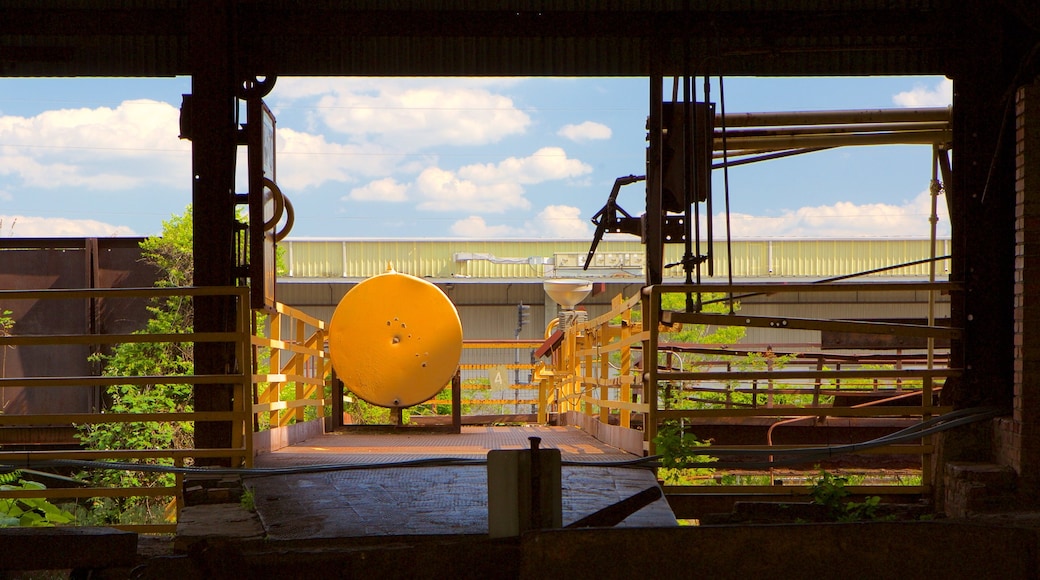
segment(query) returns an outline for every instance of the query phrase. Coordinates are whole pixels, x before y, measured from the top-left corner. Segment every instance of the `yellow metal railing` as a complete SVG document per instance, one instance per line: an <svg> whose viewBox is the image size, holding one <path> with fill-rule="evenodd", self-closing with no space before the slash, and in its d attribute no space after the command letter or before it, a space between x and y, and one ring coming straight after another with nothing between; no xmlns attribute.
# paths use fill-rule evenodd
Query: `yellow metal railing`
<svg viewBox="0 0 1040 580"><path fill-rule="evenodd" d="M224 412L170 412L138 413L86 412L51 414L0 414L0 427L72 425L79 427L109 423L179 423L205 421L229 422L232 433L230 447L215 449L146 449L114 448L101 450L61 449L0 450L0 464L18 468L52 460L138 461L163 462L182 467L202 458L222 459L234 466L249 466L252 462L252 428L249 410L245 403L250 397L250 373L229 368L227 373L150 376L40 376L0 378L0 386L33 389L76 387L100 389L118 385L192 385L197 388L213 385L231 385L233 399L232 410ZM232 343L238 361L249 360L250 329L248 288L208 287L203 288L172 288L0 291L0 304L10 304L14 301L35 300L45 309L60 302L129 299L161 299L174 296L227 298L233 305L235 328L232 332L214 332L106 334L49 334L19 335L17 321L12 336L0 336L0 348L27 346L47 348L74 345L113 345L134 342L173 343ZM33 497L50 500L76 500L106 497L167 497L172 499L171 506L178 509L183 504L182 477L179 473L173 486L107 488L99 487L82 487L58 489L0 491L0 499ZM175 531L175 523L115 526L146 533Z"/></svg>
<svg viewBox="0 0 1040 580"><path fill-rule="evenodd" d="M934 356L934 340L958 338L959 329L923 324L900 324L806 319L663 311L661 297L667 293L729 295L744 293L950 291L950 283L911 283L769 284L715 285L660 285L644 288L641 294L625 300L617 297L609 312L586 322L573 323L557 341L550 362L535 370L541 386L540 420L544 422L552 411L575 411L606 424L631 428L635 415L642 426L645 452L654 455L657 430L666 421L685 423L726 418L737 420L755 418L779 425L809 419L877 417L919 422L951 410L934 404L935 395L945 378L958 375L960 369L948 368L943 358ZM679 366L661 364L674 345L662 344L661 336L683 324L842 331L928 338L928 357L917 357L924 362L908 368L872 368L865 364L844 363L844 368L828 369L820 362L777 368L715 370L713 364ZM919 441L870 449L871 454L916 455L921 457L921 485L901 487L888 493L922 493L930 487L931 440L926 436ZM767 404L736 405L721 398L713 405L710 401L674 408L661 399L664 390L675 388L687 392L752 394L754 402L768 394ZM892 394L888 406L865 405L831 406L821 403L821 399L839 394L862 395L866 391ZM736 454L742 450L774 449L780 452L809 446L774 445L764 440L761 445L712 444L713 452ZM806 395L799 404L772 405L772 395ZM723 493L727 486L697 486L683 489L683 493ZM776 492L775 486L740 486L741 493ZM633 362L633 349L653 364L641 363L637 369ZM805 489L784 489L785 493L805 493ZM826 358L818 353L818 362Z"/></svg>
<svg viewBox="0 0 1040 580"><path fill-rule="evenodd" d="M650 412L649 406L638 395L641 379L634 371L632 353L634 347L640 347L648 335L642 331L641 322L633 321L632 310L641 303L638 296L624 300L619 296L613 300L610 311L592 320L575 324L564 333L559 346L553 350L551 365L544 365L535 372L540 381L543 414L582 411L591 416L595 415L602 423L607 423L611 414L617 414L619 426L630 427L633 413L646 414ZM611 372L610 355L617 353L618 365L617 372Z"/></svg>
<svg viewBox="0 0 1040 580"><path fill-rule="evenodd" d="M330 367L325 345L327 334L325 322L308 315L297 309L278 303L274 314L255 312L253 320L254 330L251 340L252 349L254 397L252 408L255 430L274 429L311 420L324 420L330 393L326 392ZM258 331L266 326L268 336L261 336Z"/></svg>
<svg viewBox="0 0 1040 580"><path fill-rule="evenodd" d="M463 361L459 366L462 383L462 406L468 410L467 415L505 415L508 410L516 411L521 407L537 406L540 410L539 399L516 396L511 398L500 396L507 391L537 393L540 386L534 377L538 364L531 361L531 353L543 343L538 340L463 340ZM433 398L416 407L419 413L426 416L437 415L437 407L443 407L451 404L451 399ZM501 384L490 384L498 375L505 370L505 378ZM497 392L501 398L489 396ZM531 383L522 381L531 376ZM507 361L514 354L512 362Z"/></svg>

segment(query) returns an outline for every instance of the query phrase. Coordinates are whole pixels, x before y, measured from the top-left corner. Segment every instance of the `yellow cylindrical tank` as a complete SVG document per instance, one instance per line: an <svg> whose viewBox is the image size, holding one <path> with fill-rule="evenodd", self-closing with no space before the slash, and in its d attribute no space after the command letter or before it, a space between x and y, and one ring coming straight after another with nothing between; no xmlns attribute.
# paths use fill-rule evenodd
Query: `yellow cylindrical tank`
<svg viewBox="0 0 1040 580"><path fill-rule="evenodd" d="M331 361L338 376L352 393L370 403L385 407L407 407L427 401L449 384L458 367L462 349L462 328L457 309L440 289L425 280L391 271L365 280L350 290L339 303L329 325L329 346Z"/></svg>

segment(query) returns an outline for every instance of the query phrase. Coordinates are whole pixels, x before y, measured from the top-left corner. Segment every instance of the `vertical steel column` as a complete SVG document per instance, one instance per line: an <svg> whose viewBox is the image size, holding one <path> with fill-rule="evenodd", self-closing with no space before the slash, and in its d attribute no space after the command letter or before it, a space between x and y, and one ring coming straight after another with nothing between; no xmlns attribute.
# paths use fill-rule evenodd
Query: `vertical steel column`
<svg viewBox="0 0 1040 580"><path fill-rule="evenodd" d="M957 408L985 405L1011 406L1013 377L1014 250L1015 246L1014 128L1000 130L1010 111L1005 100L1014 76L997 48L983 48L991 43L998 48L1001 44L999 31L979 30L978 58L956 76L953 115L953 190L949 197L953 243L950 280L963 283L964 292L951 295L951 315L955 325L964 326L963 339L952 344L951 365L961 364L965 370L962 379L944 396Z"/></svg>
<svg viewBox="0 0 1040 580"><path fill-rule="evenodd" d="M198 286L228 286L234 284L232 271L235 157L237 146L236 108L233 57L233 2L225 0L189 3L189 35L192 77L191 120L193 188L194 284ZM225 297L200 297L195 300L195 332L234 332L236 318L231 302ZM194 350L196 374L220 374L234 372L238 364L247 364L236 360L234 345L222 343L198 343ZM230 411L233 407L233 386L229 384L197 385L194 394L196 411ZM197 422L195 429L196 448L229 448L232 443L232 422Z"/></svg>
<svg viewBox="0 0 1040 580"><path fill-rule="evenodd" d="M664 224L662 191L663 107L663 77L657 74L650 76L648 134L648 148L646 174L646 210L644 218L643 242L645 246L647 286L659 284L663 281L664 257L664 239L663 228Z"/></svg>
<svg viewBox="0 0 1040 580"><path fill-rule="evenodd" d="M989 7L970 3L957 6L959 21L976 23L963 36L964 55L953 72L954 90L952 122L953 134L953 171L947 184L947 198L952 228L950 281L961 285L964 290L950 293L951 324L964 328L961 339L951 342L949 365L965 369L961 378L948 379L940 397L943 403L959 408L995 405L1008 408L1012 407L1014 387L1014 289L1015 246L1014 125L1006 126L1017 63L1023 53L1013 53L1013 38L1007 36ZM945 505L945 465L952 461L988 461L992 459L992 426L988 422L938 434L939 443L933 466L933 498L939 506Z"/></svg>

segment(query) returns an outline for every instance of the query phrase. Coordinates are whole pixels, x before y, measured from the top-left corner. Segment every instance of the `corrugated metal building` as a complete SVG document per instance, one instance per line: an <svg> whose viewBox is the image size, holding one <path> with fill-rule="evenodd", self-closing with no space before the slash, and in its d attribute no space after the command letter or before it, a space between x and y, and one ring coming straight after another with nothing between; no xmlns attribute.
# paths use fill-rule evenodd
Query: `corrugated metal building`
<svg viewBox="0 0 1040 580"><path fill-rule="evenodd" d="M556 316L557 308L541 288L546 278L588 278L596 282L594 294L582 303L592 317L606 310L615 294L634 295L644 283L643 246L637 241L607 240L601 243L588 270L583 269L590 243L585 240L503 240L297 239L284 242L288 271L278 282L278 299L328 321L342 296L359 281L385 271L389 264L398 272L425 278L439 286L458 307L466 339L502 339L515 337L518 304L531 305L531 325L522 330L520 338L541 338L545 324ZM714 276L703 275L704 283L725 283L729 277L728 256L732 256L734 282L765 281L817 281L860 274L855 280L928 280L932 251L931 241L923 239L848 240L746 240L714 244ZM928 295L924 292L885 294L870 292L850 296L846 293L821 293L750 297L740 300L742 314L815 318L922 319L927 316ZM781 339L774 330L750 328L743 342L753 344L820 343L819 331L785 331ZM950 240L938 240L933 254L940 258L950 255ZM936 260L936 280L947 280L948 259ZM666 263L679 262L682 247L667 246ZM938 297L937 318L949 316L947 296ZM668 269L666 277L677 282L683 281L680 267Z"/></svg>

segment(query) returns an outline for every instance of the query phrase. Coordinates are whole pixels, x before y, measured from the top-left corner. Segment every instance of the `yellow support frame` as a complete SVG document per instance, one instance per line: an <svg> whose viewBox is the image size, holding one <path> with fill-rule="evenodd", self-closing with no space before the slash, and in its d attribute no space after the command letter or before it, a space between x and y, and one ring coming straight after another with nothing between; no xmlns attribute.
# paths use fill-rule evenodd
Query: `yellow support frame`
<svg viewBox="0 0 1040 580"><path fill-rule="evenodd" d="M548 421L547 405L550 392L559 391L559 411L578 410L607 424L615 413L620 427L631 427L633 415L642 414L645 452L653 456L658 426L666 420L755 417L781 419L804 417L828 418L881 417L925 419L952 409L933 405L928 397L919 405L885 406L732 408L685 410L666 410L659 407L658 384L663 381L755 381L792 383L783 392L823 395L858 392L848 388L823 391L820 387L823 381L867 381L872 385L900 385L900 389L891 389L894 395L916 391L931 397L937 380L960 375L960 369L935 367L931 350L927 369L779 370L747 371L673 371L648 362L659 360L661 333L667 325L683 323L849 331L950 339L960 337L960 329L925 324L917 325L676 312L661 311L661 296L666 293L771 294L797 292L902 292L909 291L946 292L957 289L955 283L925 282L802 284L743 284L657 285L643 288L640 294L625 301L620 295L613 300L610 311L594 319L568 328L550 365L539 370L540 421ZM922 456L922 486L899 487L898 493L917 492L931 488L930 457L933 450L929 440L920 445L887 446L865 452L871 454L913 454ZM631 347L641 345L644 367L637 372L632 366ZM616 351L621 359L616 374L612 377L608 357ZM640 309L642 323L632 321L632 310ZM912 382L921 384L921 390L904 386ZM710 491L698 489L691 493L716 493L716 487ZM884 493L896 493L883 485ZM784 446L766 447L782 451Z"/></svg>

